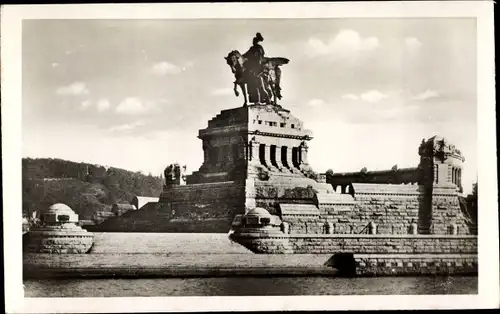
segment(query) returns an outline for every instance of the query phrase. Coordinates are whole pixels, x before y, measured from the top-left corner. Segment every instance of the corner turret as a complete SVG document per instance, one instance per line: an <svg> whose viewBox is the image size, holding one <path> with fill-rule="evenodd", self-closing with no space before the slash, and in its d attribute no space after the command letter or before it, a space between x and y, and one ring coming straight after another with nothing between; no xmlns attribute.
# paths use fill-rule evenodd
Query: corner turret
<svg viewBox="0 0 500 314"><path fill-rule="evenodd" d="M465 159L460 150L450 143L445 138L436 135L427 140L423 139L419 148L420 162L419 166L421 171L420 184L427 186L431 185L448 186L455 185L460 191L462 188L462 170Z"/></svg>

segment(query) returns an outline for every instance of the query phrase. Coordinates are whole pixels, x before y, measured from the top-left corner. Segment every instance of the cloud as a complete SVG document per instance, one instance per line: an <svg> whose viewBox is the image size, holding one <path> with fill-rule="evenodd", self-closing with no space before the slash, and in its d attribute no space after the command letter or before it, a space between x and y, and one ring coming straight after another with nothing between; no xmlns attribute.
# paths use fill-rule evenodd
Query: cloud
<svg viewBox="0 0 500 314"><path fill-rule="evenodd" d="M415 50L419 49L422 45L422 44L419 39L418 39L414 37L409 37L405 38L405 44L407 48L411 50Z"/></svg>
<svg viewBox="0 0 500 314"><path fill-rule="evenodd" d="M388 97L388 95L384 94L377 90L371 90L369 91L364 93L360 95L360 99L361 99L368 102L375 103L380 101L383 99Z"/></svg>
<svg viewBox="0 0 500 314"><path fill-rule="evenodd" d="M82 109L86 109L92 105L91 101L87 100L86 100L82 102L80 108Z"/></svg>
<svg viewBox="0 0 500 314"><path fill-rule="evenodd" d="M120 114L142 114L147 112L151 110L152 108L152 104L143 104L140 99L133 97L129 97L125 99L116 107L116 112Z"/></svg>
<svg viewBox="0 0 500 314"><path fill-rule="evenodd" d="M62 86L58 88L57 87L56 94L59 95L70 95L75 96L87 94L89 93L89 91L85 83L81 82L75 82L71 84L66 86Z"/></svg>
<svg viewBox="0 0 500 314"><path fill-rule="evenodd" d="M317 107L322 106L326 104L324 100L320 99L313 99L308 102L308 106L315 107Z"/></svg>
<svg viewBox="0 0 500 314"><path fill-rule="evenodd" d="M220 96L233 95L234 93L233 89L231 88L219 88L212 91L211 94L215 96Z"/></svg>
<svg viewBox="0 0 500 314"><path fill-rule="evenodd" d="M164 76L170 74L176 74L180 73L183 69L173 64L166 61L162 61L162 62L157 63L152 66L152 73L159 76Z"/></svg>
<svg viewBox="0 0 500 314"><path fill-rule="evenodd" d="M343 95L342 94L341 99L348 100L358 100L359 98L359 97L353 94L344 94L346 95Z"/></svg>
<svg viewBox="0 0 500 314"><path fill-rule="evenodd" d="M353 30L343 29L338 34L327 41L323 41L315 37L310 38L307 44L307 52L310 57L327 55L333 58L350 58L355 57L361 53L373 51L379 47L380 43L377 37L373 37L362 38L359 33Z"/></svg>
<svg viewBox="0 0 500 314"><path fill-rule="evenodd" d="M109 101L106 99L102 99L98 100L98 101L96 105L98 111L101 112L105 111L109 109L111 105Z"/></svg>
<svg viewBox="0 0 500 314"><path fill-rule="evenodd" d="M194 66L195 62L193 61L189 61L185 62L183 67L182 68L183 71Z"/></svg>
<svg viewBox="0 0 500 314"><path fill-rule="evenodd" d="M59 66L59 63L57 62L53 62L51 65L52 68L55 68Z"/></svg>
<svg viewBox="0 0 500 314"><path fill-rule="evenodd" d="M144 125L144 122L141 120L138 121L126 124L123 124L115 126L108 128L108 131L113 132L119 132L130 131L140 126Z"/></svg>
<svg viewBox="0 0 500 314"><path fill-rule="evenodd" d="M428 99L438 97L439 95L440 94L436 91L427 89L423 92L414 96L412 99L417 100L423 101Z"/></svg>

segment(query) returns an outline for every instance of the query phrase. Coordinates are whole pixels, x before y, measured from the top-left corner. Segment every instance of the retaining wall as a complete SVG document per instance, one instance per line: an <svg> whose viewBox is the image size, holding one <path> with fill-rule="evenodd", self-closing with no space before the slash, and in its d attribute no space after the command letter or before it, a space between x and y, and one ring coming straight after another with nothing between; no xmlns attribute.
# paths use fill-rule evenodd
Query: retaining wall
<svg viewBox="0 0 500 314"><path fill-rule="evenodd" d="M150 203L137 211L130 211L119 217L113 217L94 227L87 229L96 232L172 232L227 233L230 229L232 221L235 215L244 213L244 184L231 182L212 183L177 186L164 190L158 203Z"/></svg>
<svg viewBox="0 0 500 314"><path fill-rule="evenodd" d="M285 235L267 236L256 233L247 233L242 232L231 235L232 238L254 252L267 254L278 253L314 254L339 253L384 254L388 253L399 254L477 254L477 236L469 235L459 235L455 236L449 235L368 235L360 234L356 235L322 234ZM286 252L278 252L280 247L286 248Z"/></svg>

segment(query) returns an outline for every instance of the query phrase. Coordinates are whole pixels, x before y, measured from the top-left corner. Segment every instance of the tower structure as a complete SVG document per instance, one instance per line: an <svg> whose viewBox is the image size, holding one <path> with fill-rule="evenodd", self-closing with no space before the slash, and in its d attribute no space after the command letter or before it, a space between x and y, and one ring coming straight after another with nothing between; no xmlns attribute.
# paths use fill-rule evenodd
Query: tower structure
<svg viewBox="0 0 500 314"><path fill-rule="evenodd" d="M422 172L422 184L426 185L449 186L447 187L453 186L459 189L462 189L462 170L465 159L460 150L450 143L444 138L440 136L434 136L426 141L424 139L419 149L419 154L421 158L420 165Z"/></svg>
<svg viewBox="0 0 500 314"><path fill-rule="evenodd" d="M421 195L419 215L419 233L426 234L443 234L456 233L459 228L467 228L463 221L455 218L459 216L460 207L458 202L458 195L461 191L462 185L462 169L465 159L460 151L456 147L441 136L433 136L427 140L423 140L419 148L420 162L419 166L420 174L420 183Z"/></svg>

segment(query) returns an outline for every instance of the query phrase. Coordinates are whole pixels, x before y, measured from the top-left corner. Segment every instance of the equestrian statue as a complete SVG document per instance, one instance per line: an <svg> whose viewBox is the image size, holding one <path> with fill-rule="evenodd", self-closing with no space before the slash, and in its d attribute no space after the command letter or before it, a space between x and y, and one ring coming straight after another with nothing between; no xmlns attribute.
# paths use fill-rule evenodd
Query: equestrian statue
<svg viewBox="0 0 500 314"><path fill-rule="evenodd" d="M280 85L281 73L280 66L289 63L290 59L278 57L272 58L265 57L265 53L263 48L260 44L264 39L259 32L253 39L253 44L247 52L242 55L239 51L235 50L231 51L225 59L227 63L231 68L232 72L235 76L234 87L234 92L236 96L240 96L237 87L239 86L242 92L244 99L244 107L248 102L256 104L277 104L277 100L282 98Z"/></svg>

